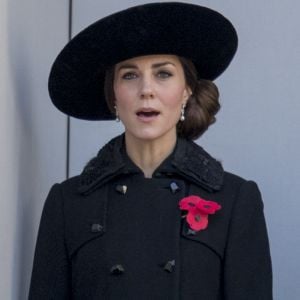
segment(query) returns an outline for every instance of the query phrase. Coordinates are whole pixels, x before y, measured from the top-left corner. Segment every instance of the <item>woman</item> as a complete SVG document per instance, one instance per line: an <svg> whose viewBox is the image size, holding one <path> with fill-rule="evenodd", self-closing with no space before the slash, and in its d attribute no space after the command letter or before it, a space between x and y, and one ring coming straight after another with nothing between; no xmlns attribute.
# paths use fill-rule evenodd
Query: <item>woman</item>
<svg viewBox="0 0 300 300"><path fill-rule="evenodd" d="M215 115L219 109L218 91L212 81L226 69L234 55L237 47L237 35L231 23L219 13L200 6L180 3L154 3L131 8L100 20L77 35L60 53L52 68L49 81L49 90L53 103L62 111L71 116L88 120L106 120L114 118L123 122L126 133L113 139L99 151L98 156L91 160L80 175L53 186L45 203L37 241L29 299L267 299L272 299L272 278L269 248L261 198L256 184L224 171L220 163L192 141L200 136L215 119Z"/></svg>

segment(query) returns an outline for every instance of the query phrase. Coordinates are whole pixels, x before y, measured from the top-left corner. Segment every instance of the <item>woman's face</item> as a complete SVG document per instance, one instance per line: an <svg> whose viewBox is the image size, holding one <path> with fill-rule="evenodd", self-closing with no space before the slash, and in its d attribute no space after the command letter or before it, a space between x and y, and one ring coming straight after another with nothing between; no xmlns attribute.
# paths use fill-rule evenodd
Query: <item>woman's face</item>
<svg viewBox="0 0 300 300"><path fill-rule="evenodd" d="M115 104L120 118L125 127L126 134L139 139L146 140L152 140L170 136L176 136L176 125L180 117L182 105L186 103L190 93L189 89L186 85L184 73L182 66L177 56L169 55L152 55L133 58L119 63L115 66L114 83Z"/></svg>

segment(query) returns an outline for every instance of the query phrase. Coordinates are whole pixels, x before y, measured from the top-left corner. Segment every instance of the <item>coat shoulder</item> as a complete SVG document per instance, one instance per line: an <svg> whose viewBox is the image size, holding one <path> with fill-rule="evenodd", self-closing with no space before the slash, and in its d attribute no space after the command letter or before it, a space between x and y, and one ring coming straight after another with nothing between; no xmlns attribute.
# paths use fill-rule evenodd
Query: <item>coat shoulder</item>
<svg viewBox="0 0 300 300"><path fill-rule="evenodd" d="M225 171L224 173L224 177L222 191L231 191L231 192L235 191L234 194L239 195L241 194L244 189L248 190L259 190L257 183L253 180L251 179L247 179L232 173Z"/></svg>
<svg viewBox="0 0 300 300"><path fill-rule="evenodd" d="M249 181L249 180L246 179L242 177L227 171L224 171L224 184L230 184L235 186L239 186Z"/></svg>
<svg viewBox="0 0 300 300"><path fill-rule="evenodd" d="M54 184L51 189L55 188L59 191L59 195L61 196L63 203L70 201L73 201L74 198L80 197L80 193L78 192L78 188L80 185L81 179L80 175L76 175L76 176L71 177L60 182Z"/></svg>
<svg viewBox="0 0 300 300"><path fill-rule="evenodd" d="M61 190L64 196L66 194L68 195L72 195L76 193L81 180L79 175L78 175L71 177L59 183Z"/></svg>
<svg viewBox="0 0 300 300"><path fill-rule="evenodd" d="M223 183L222 192L227 195L226 199L230 199L229 195L236 195L232 198L233 202L233 205L238 203L245 202L244 205L253 205L256 201L256 204L262 204L261 194L259 188L257 184L254 180L250 180L229 172L224 172L224 179Z"/></svg>

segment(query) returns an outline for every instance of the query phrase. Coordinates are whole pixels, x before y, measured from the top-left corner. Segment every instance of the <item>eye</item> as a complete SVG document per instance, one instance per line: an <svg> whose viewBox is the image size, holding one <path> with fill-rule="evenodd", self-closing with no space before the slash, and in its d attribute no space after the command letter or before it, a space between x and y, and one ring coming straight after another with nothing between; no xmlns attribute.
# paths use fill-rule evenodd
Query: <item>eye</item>
<svg viewBox="0 0 300 300"><path fill-rule="evenodd" d="M174 75L171 73L171 72L163 70L162 70L158 72L157 75L158 77L162 79L166 79Z"/></svg>
<svg viewBox="0 0 300 300"><path fill-rule="evenodd" d="M123 78L121 79L130 80L137 78L137 74L133 72L128 72L124 73L121 77Z"/></svg>

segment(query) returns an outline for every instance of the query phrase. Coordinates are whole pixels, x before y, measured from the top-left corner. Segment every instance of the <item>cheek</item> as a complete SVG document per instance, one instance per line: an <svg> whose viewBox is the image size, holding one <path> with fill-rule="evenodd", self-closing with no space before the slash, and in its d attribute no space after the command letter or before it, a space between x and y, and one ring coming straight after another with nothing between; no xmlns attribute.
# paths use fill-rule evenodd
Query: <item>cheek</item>
<svg viewBox="0 0 300 300"><path fill-rule="evenodd" d="M182 105L184 98L184 89L182 88L173 88L173 89L166 91L163 94L164 104L169 107L173 109L179 108L180 109Z"/></svg>
<svg viewBox="0 0 300 300"><path fill-rule="evenodd" d="M119 107L120 106L127 105L127 102L128 104L131 98L132 100L132 90L129 89L121 85L114 87L114 90L115 100Z"/></svg>

